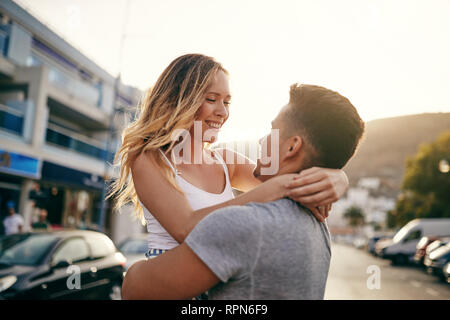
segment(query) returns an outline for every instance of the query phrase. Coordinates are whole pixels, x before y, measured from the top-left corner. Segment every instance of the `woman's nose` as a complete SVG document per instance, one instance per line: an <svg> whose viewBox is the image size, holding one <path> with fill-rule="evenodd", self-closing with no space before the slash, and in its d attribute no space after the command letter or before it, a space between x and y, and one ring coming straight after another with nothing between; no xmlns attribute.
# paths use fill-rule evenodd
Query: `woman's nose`
<svg viewBox="0 0 450 320"><path fill-rule="evenodd" d="M218 104L218 106L215 111L216 111L216 114L224 118L227 118L229 114L229 113L225 104L223 103L225 102L222 102Z"/></svg>

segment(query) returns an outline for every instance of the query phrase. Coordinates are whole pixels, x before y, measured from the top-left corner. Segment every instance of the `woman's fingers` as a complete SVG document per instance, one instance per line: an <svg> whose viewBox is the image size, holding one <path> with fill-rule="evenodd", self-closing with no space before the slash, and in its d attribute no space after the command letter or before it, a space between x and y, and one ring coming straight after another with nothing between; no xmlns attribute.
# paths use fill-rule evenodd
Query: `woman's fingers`
<svg viewBox="0 0 450 320"><path fill-rule="evenodd" d="M292 197L288 195L290 198L302 204L310 206L318 206L327 205L336 201L337 201L337 197L333 191L327 191L329 190L321 192L308 196Z"/></svg>
<svg viewBox="0 0 450 320"><path fill-rule="evenodd" d="M316 218L318 220L321 222L324 222L325 220L324 216L322 214L318 208L314 207L307 207L312 213Z"/></svg>
<svg viewBox="0 0 450 320"><path fill-rule="evenodd" d="M317 204L319 206L325 206L335 202L337 201L333 199L336 199L333 197L329 197L322 201Z"/></svg>
<svg viewBox="0 0 450 320"><path fill-rule="evenodd" d="M303 186L317 182L318 182L327 178L327 174L326 173L321 171L316 171L318 172L313 172L313 173L306 176L302 176L298 175L293 178L285 187L292 188Z"/></svg>
<svg viewBox="0 0 450 320"><path fill-rule="evenodd" d="M320 181L315 183L306 185L306 186L295 187L291 184L292 191L291 189L288 193L289 196L298 197L306 196L310 196L328 189L331 188L331 184L327 181Z"/></svg>
<svg viewBox="0 0 450 320"><path fill-rule="evenodd" d="M319 206L318 208L322 216L322 217L326 218L328 216L327 207L328 206Z"/></svg>
<svg viewBox="0 0 450 320"><path fill-rule="evenodd" d="M329 215L330 210L331 212L332 204L327 204L329 205L326 205L327 210L326 211L326 217L330 216Z"/></svg>
<svg viewBox="0 0 450 320"><path fill-rule="evenodd" d="M319 171L321 169L318 167L311 167L311 168L304 170L303 170L299 173L299 177L304 177L308 175L312 174Z"/></svg>

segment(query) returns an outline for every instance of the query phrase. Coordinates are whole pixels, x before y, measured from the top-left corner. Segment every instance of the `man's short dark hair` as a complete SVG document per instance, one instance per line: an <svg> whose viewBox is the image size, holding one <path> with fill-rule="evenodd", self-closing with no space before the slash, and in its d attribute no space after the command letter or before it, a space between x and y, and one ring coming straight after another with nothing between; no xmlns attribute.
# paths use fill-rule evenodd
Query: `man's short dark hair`
<svg viewBox="0 0 450 320"><path fill-rule="evenodd" d="M338 93L320 86L300 84L295 84L290 87L290 101L283 120L288 127L287 134L298 134L303 138L307 152L307 157L302 169L315 166L340 169L345 165L355 152L364 131L365 126L356 109L348 99Z"/></svg>

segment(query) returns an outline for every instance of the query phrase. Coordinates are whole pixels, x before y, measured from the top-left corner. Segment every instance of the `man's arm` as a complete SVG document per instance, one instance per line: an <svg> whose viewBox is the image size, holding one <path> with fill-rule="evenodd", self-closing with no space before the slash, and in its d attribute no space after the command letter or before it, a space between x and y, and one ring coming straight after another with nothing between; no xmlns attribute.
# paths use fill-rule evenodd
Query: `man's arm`
<svg viewBox="0 0 450 320"><path fill-rule="evenodd" d="M173 300L176 299L186 299L194 297L206 291L220 281L218 277L208 268L186 244L183 243L177 247L166 252L160 256L146 261L141 261L132 265L127 272L122 287L122 298L126 300L159 299Z"/></svg>

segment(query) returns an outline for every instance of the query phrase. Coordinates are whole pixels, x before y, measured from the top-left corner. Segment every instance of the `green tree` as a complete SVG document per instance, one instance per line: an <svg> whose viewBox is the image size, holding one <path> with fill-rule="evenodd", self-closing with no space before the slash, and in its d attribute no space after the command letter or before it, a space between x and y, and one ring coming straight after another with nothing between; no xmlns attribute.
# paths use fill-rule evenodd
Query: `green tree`
<svg viewBox="0 0 450 320"><path fill-rule="evenodd" d="M439 163L443 160L450 161L450 130L440 135L435 142L421 145L417 154L411 158L407 159L406 166L406 170L402 187L402 192L397 201L395 209L388 213L388 218L387 223L389 227L393 227L403 225L409 221L416 218L435 218L450 217L450 173L445 171L441 171Z"/></svg>
<svg viewBox="0 0 450 320"><path fill-rule="evenodd" d="M360 208L356 206L350 206L344 213L344 218L348 220L349 225L353 227L356 227L364 225L364 214L361 208Z"/></svg>

